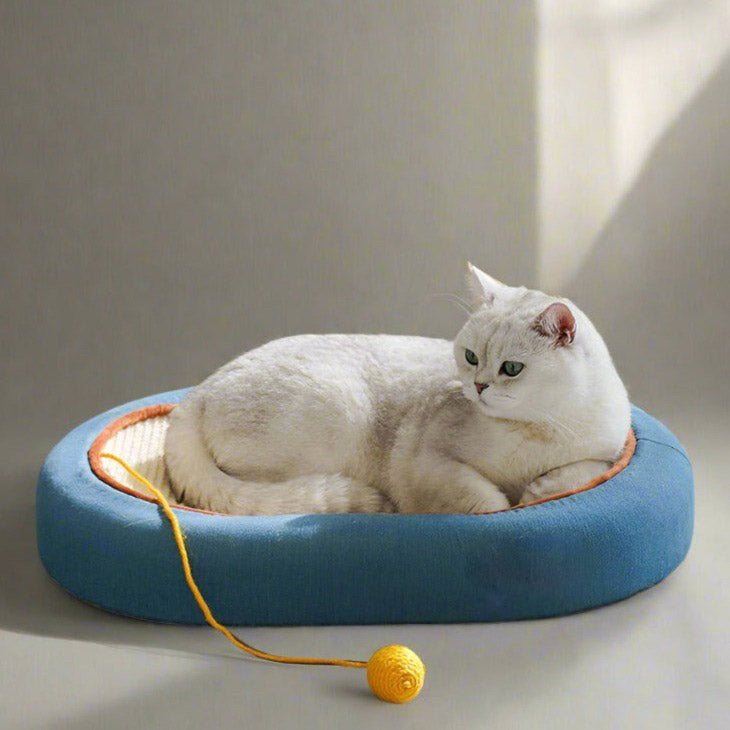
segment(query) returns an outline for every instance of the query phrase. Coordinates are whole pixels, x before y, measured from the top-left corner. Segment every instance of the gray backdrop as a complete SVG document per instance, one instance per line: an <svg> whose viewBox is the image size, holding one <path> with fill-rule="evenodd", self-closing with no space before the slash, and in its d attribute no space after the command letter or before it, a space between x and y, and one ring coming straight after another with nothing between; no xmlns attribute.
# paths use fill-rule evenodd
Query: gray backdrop
<svg viewBox="0 0 730 730"><path fill-rule="evenodd" d="M2 236L3 382L13 384L2 393L15 421L3 424L3 439L56 438L71 424L127 398L197 382L211 370L250 346L290 333L334 331L390 332L453 336L461 319L458 309L436 293L461 291L461 272L468 257L510 281L535 282L535 160L531 6L489 13L473 2L457 15L441 2L362 5L336 2L219 3L212 13L207 3L103 3L5 5L2 46L4 73L0 120L3 159Z"/></svg>

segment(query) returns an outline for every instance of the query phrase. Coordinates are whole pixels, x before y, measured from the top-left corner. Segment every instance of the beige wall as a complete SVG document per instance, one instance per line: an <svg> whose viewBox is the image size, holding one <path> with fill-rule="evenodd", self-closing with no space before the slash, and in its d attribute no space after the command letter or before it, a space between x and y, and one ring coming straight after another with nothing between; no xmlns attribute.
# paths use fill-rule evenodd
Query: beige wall
<svg viewBox="0 0 730 730"><path fill-rule="evenodd" d="M7 438L26 441L31 428L58 437L68 426L110 405L147 393L193 383L245 348L281 335L306 331L380 331L452 336L462 319L458 308L434 293L461 291L461 269L468 257L507 281L535 283L534 13L529 2L338 2L24 2L2 2L0 136L3 195L0 199L3 405L21 420L7 427Z"/></svg>
<svg viewBox="0 0 730 730"><path fill-rule="evenodd" d="M546 181L559 179L560 165L547 165L546 149L565 144L576 128L545 122L545 90L560 91L542 53L552 37L555 68L570 69L579 39L601 30L594 13L570 15L572 4L561 6L567 36L545 14L551 3L313 2L52 3L0 2L0 406L14 418L0 420L0 441L11 456L21 450L34 470L45 451L69 426L108 406L148 393L194 383L240 351L274 337L305 331L370 331L452 336L462 319L458 308L437 293L461 291L461 268L468 257L505 281L533 285L546 281L544 211ZM577 300L603 331L635 401L670 419L686 411L727 413L730 288L730 177L728 61L716 61L717 39L711 34L694 67L684 70L681 102L670 93L674 67L659 65L643 107L607 102L603 123L624 119L638 168L628 174L600 229L583 240L563 218L560 289ZM691 48L712 16L721 22L726 3L646 2L636 5L605 3L614 66L637 100L647 66L639 47L673 56ZM569 188L590 202L603 183L609 143L584 119L582 142L574 147L592 188L581 182ZM563 89L566 113L603 93L591 86ZM684 34L658 37L685 14ZM636 78L626 71L639 58Z"/></svg>

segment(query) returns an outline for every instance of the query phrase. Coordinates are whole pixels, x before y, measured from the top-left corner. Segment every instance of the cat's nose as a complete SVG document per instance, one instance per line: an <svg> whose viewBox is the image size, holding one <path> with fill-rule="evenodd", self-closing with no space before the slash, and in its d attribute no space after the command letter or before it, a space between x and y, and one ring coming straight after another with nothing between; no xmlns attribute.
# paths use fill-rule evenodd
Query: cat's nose
<svg viewBox="0 0 730 730"><path fill-rule="evenodd" d="M477 391L478 394L481 394L482 391L489 387L488 383L483 383L475 382L475 387Z"/></svg>

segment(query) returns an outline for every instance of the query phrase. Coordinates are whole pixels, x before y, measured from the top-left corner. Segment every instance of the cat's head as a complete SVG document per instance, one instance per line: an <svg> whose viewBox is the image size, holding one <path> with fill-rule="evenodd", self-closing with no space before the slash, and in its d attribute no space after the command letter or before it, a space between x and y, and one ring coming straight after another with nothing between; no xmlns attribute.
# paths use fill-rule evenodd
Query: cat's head
<svg viewBox="0 0 730 730"><path fill-rule="evenodd" d="M586 316L569 300L550 296L542 292L503 284L472 265L468 263L467 284L471 295L472 313L454 341L454 354L465 396L482 407L492 417L531 421L549 420L553 413L564 410L566 402L579 402L593 386L590 368L602 364L613 367L604 343Z"/></svg>

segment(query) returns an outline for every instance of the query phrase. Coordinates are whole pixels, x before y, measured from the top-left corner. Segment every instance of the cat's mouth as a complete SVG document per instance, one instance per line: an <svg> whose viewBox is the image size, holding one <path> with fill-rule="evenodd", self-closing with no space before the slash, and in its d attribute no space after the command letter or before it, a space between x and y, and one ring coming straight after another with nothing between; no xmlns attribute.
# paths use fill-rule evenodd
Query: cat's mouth
<svg viewBox="0 0 730 730"><path fill-rule="evenodd" d="M510 409L516 400L514 396L504 393L496 393L489 389L485 389L481 394L477 394L472 384L470 384L462 386L462 391L466 398L480 406L492 416L497 415L500 410Z"/></svg>
<svg viewBox="0 0 730 730"><path fill-rule="evenodd" d="M500 394L492 393L479 396L477 399L481 406L492 416L499 415L503 415L505 411L509 412L512 408L516 399L512 396L505 394Z"/></svg>

